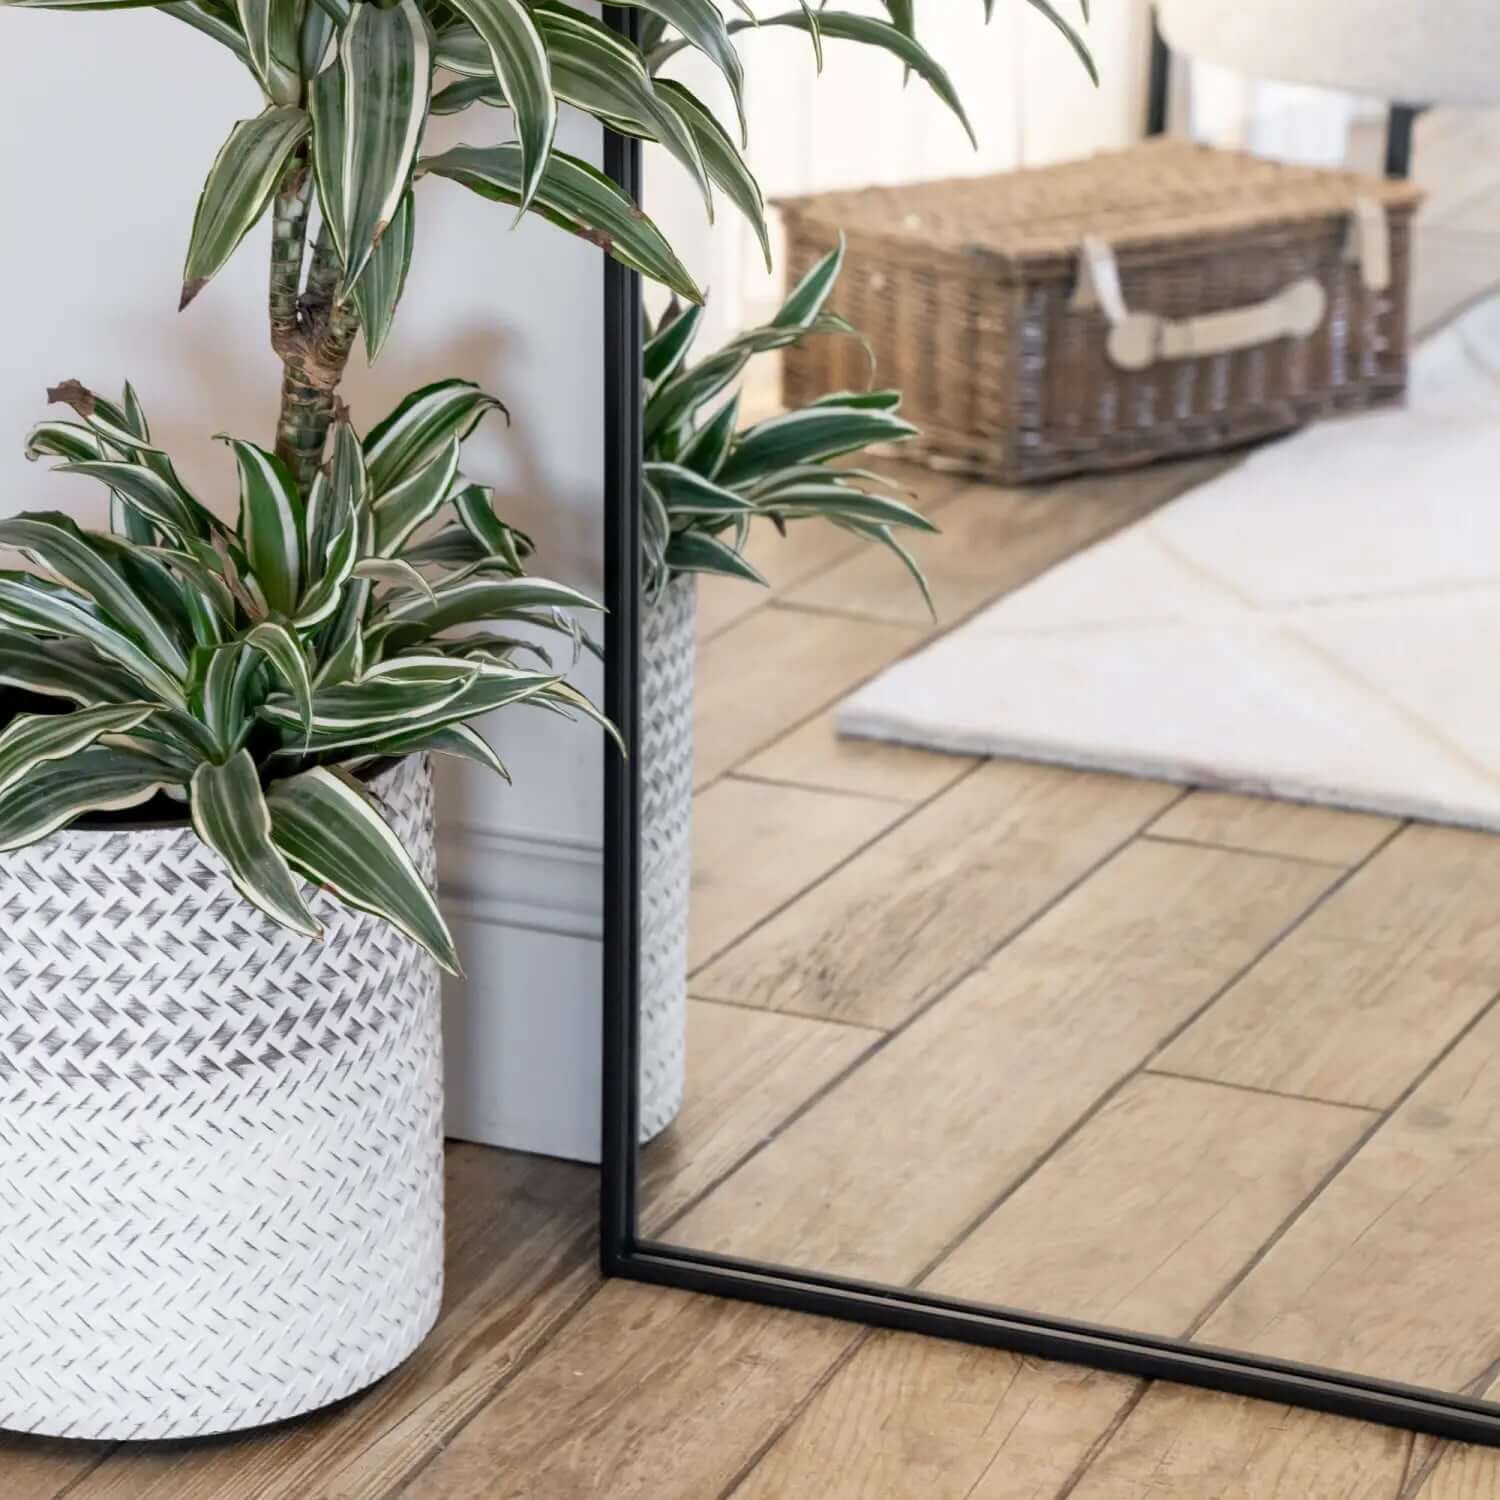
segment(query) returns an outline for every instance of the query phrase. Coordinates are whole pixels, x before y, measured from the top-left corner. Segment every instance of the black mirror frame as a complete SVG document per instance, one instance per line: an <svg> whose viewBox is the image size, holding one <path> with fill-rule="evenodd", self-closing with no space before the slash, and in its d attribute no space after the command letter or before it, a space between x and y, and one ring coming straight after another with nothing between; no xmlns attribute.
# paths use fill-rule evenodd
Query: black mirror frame
<svg viewBox="0 0 1500 1500"><path fill-rule="evenodd" d="M1500 1405L1307 1365L774 1265L691 1250L641 1238L638 1227L639 1043L639 769L636 761L611 753L605 756L602 1153L600 1259L604 1275L985 1346L1137 1376L1273 1401L1457 1440L1500 1446ZM607 621L605 709L633 747L639 743L639 522L642 386L640 366L642 322L639 276L605 259L605 560ZM605 172L634 199L640 198L641 143L605 131ZM621 35L636 36L640 11L632 7L605 6L604 17Z"/></svg>

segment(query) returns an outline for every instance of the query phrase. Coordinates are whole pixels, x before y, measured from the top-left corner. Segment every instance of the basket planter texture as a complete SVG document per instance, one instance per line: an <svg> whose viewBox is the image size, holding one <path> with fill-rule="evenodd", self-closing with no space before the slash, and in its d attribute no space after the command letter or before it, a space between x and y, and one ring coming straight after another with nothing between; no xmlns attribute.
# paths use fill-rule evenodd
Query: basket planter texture
<svg viewBox="0 0 1500 1500"><path fill-rule="evenodd" d="M869 338L881 382L904 390L902 413L923 431L901 453L1008 484L1215 451L1319 419L1400 399L1406 384L1410 221L1422 193L1409 183L1282 164L1165 138L1080 161L992 176L818 195L782 202L792 284L845 233L848 255L834 303ZM808 339L784 355L784 404L793 409L828 391L860 387L868 377L865 350L853 339Z"/></svg>
<svg viewBox="0 0 1500 1500"><path fill-rule="evenodd" d="M685 1088L689 895L692 872L691 819L693 780L693 707L696 654L696 587L692 576L678 576L642 612L640 674L641 730L641 862L640 1007L641 1045L640 1136L648 1141L670 1125L681 1107Z"/></svg>
<svg viewBox="0 0 1500 1500"><path fill-rule="evenodd" d="M218 859L183 825L68 830L0 857L0 1202L0 1428L86 1439L181 1438L261 1425L317 1408L366 1387L407 1358L435 1322L441 1296L443 1264L442 1095L438 967L384 920L356 912L321 892L308 898L327 935L320 943L277 926L238 895ZM431 785L426 757L409 757L369 783L429 883L435 871Z"/></svg>

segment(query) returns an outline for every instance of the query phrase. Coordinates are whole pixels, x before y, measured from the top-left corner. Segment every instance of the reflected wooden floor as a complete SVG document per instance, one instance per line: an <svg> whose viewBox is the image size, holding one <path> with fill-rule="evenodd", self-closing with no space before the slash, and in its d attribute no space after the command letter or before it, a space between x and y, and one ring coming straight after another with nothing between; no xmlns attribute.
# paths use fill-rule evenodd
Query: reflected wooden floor
<svg viewBox="0 0 1500 1500"><path fill-rule="evenodd" d="M1489 1305L1500 1169L1500 839L1138 781L835 741L828 711L852 687L932 634L887 559L809 532L808 544L764 553L774 590L704 590L690 1099L678 1125L645 1154L646 1231L655 1235L1180 1334L1487 1393L1500 1369L1500 1318ZM411 1364L371 1392L317 1418L232 1441L126 1449L0 1437L0 1500L907 1500L1500 1500L1500 1455L1286 1408L600 1279L593 1270L596 1174L581 1167L458 1145L449 1148L449 1292L439 1328ZM1216 472L1209 461L1019 492L911 475L944 531L921 548L945 626ZM1424 120L1417 162L1437 185L1419 253L1418 315L1428 322L1500 279L1500 133L1438 115Z"/></svg>

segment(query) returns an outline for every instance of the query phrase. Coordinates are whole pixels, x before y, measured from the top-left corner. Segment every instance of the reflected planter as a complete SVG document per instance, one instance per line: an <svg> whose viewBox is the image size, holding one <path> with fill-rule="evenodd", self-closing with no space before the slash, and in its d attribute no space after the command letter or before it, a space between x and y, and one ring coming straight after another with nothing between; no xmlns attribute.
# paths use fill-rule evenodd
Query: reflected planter
<svg viewBox="0 0 1500 1500"><path fill-rule="evenodd" d="M256 1426L309 1411L363 1389L407 1358L435 1322L443 1287L442 1090L438 971L433 959L381 919L355 912L324 893L305 892L326 936L314 941L277 926L237 894L217 857L183 824L68 830L0 857L0 1202L0 1428L81 1438L178 1438ZM425 757L409 757L369 783L429 883L435 870L431 778Z"/></svg>
<svg viewBox="0 0 1500 1500"><path fill-rule="evenodd" d="M694 688L696 657L696 583L691 575L675 578L655 601L642 601L640 654L640 893L641 915L640 950L640 1139L648 1141L667 1127L679 1112L684 1095L689 903L692 868L691 834Z"/></svg>

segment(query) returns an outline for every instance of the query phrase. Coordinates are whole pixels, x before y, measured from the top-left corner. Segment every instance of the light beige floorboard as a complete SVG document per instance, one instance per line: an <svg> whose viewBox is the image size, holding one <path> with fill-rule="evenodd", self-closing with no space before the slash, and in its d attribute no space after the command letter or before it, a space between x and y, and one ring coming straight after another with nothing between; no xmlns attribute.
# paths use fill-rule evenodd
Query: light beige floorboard
<svg viewBox="0 0 1500 1500"><path fill-rule="evenodd" d="M687 1095L678 1120L642 1151L640 1195L643 1231L654 1235L678 1211L730 1169L806 1101L814 1096L883 1035L863 1028L690 999L687 1046Z"/></svg>
<svg viewBox="0 0 1500 1500"><path fill-rule="evenodd" d="M808 721L747 760L742 767L744 774L774 782L843 791L913 803L927 800L949 786L979 762L974 758L906 747L868 739L837 735L831 710Z"/></svg>
<svg viewBox="0 0 1500 1500"><path fill-rule="evenodd" d="M1358 1140L1375 1118L1363 1111L1283 1099L1218 1086L1157 1077L1136 1077L966 1239L926 1280L923 1287L948 1295L1166 1336L1181 1336Z"/></svg>
<svg viewBox="0 0 1500 1500"><path fill-rule="evenodd" d="M725 1489L863 1332L853 1326L776 1310L621 1282L607 1284L559 1336L418 1476L407 1492L411 1500L579 1500L588 1495L617 1500L711 1500ZM383 1492L345 1489L327 1500L372 1500Z"/></svg>
<svg viewBox="0 0 1500 1500"><path fill-rule="evenodd" d="M905 1334L876 1332L854 1353L734 1492L731 1500L960 1500L1051 1500L1139 1387L1123 1377Z"/></svg>
<svg viewBox="0 0 1500 1500"><path fill-rule="evenodd" d="M0 1432L0 1494L7 1500L58 1500L72 1492L78 1483L110 1454L115 1445L73 1442Z"/></svg>
<svg viewBox="0 0 1500 1500"><path fill-rule="evenodd" d="M700 788L847 693L859 683L918 644L922 633L909 627L870 622L853 631L846 619L770 606L752 614L701 646L698 659L695 710L694 784Z"/></svg>
<svg viewBox="0 0 1500 1500"><path fill-rule="evenodd" d="M1322 1099L1386 1107L1500 989L1500 837L1426 825L1404 829L1297 931L1167 1050L1160 1063L1168 1071Z"/></svg>
<svg viewBox="0 0 1500 1500"><path fill-rule="evenodd" d="M1500 1450L1473 1445L1451 1443L1441 1445L1422 1482L1400 1500L1500 1500Z"/></svg>
<svg viewBox="0 0 1500 1500"><path fill-rule="evenodd" d="M1500 1364L1500 1307L1491 1294L1491 1270L1500 1260L1500 1068L1500 1009L1494 1009L1469 1032L1322 1193L1204 1325L1200 1336L1208 1342L1456 1392L1490 1381Z"/></svg>
<svg viewBox="0 0 1500 1500"><path fill-rule="evenodd" d="M689 931L689 971L696 970L882 832L906 811L900 804L861 796L769 785L731 777L722 778L695 799L692 812L693 865Z"/></svg>
<svg viewBox="0 0 1500 1500"><path fill-rule="evenodd" d="M1008 762L987 762L705 969L694 983L703 996L888 1027L899 1023L976 967L1011 934L1133 835L1177 794L1160 784Z"/></svg>
<svg viewBox="0 0 1500 1500"><path fill-rule="evenodd" d="M914 533L902 539L928 577L939 629L948 629L976 610L1034 578L1077 551L1125 527L1188 488L1224 470L1227 460L1217 458L1149 469L1135 476L1090 476L1047 487L1009 488L974 483L932 514L939 534ZM787 592L788 602L929 628L933 620L899 560L879 547L861 550Z"/></svg>
<svg viewBox="0 0 1500 1500"><path fill-rule="evenodd" d="M1158 1383L1152 1387L1091 1464L1069 1500L1396 1500L1414 1440L1409 1434L1281 1405Z"/></svg>
<svg viewBox="0 0 1500 1500"><path fill-rule="evenodd" d="M962 1235L1064 1132L1320 896L1332 874L1320 867L1231 852L1141 842L1113 860L859 1068L684 1217L672 1234L678 1243L887 1282L908 1282Z"/></svg>
<svg viewBox="0 0 1500 1500"><path fill-rule="evenodd" d="M1396 821L1379 816L1237 794L1197 790L1169 809L1150 829L1151 835L1351 866L1363 861L1399 826Z"/></svg>

